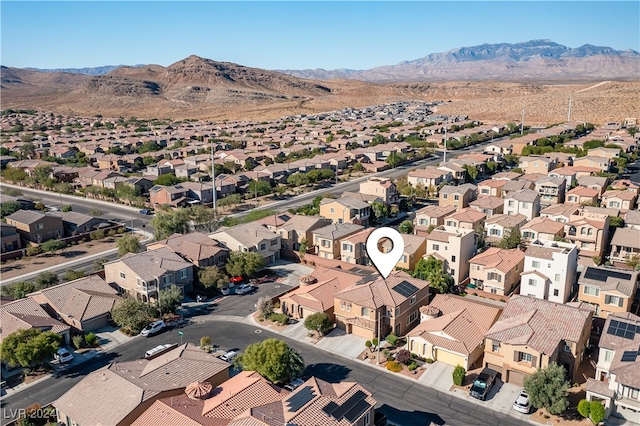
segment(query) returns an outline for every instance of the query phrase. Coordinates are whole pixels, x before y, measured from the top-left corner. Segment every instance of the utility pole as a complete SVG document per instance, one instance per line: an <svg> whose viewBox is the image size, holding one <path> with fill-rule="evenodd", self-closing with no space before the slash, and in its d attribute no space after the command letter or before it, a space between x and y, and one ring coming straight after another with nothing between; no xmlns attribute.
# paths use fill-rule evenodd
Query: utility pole
<svg viewBox="0 0 640 426"><path fill-rule="evenodd" d="M521 135L523 134L524 124L525 108L523 105L522 111L521 128Z"/></svg>
<svg viewBox="0 0 640 426"><path fill-rule="evenodd" d="M571 117L572 101L572 97L570 97L569 102L568 113L567 122L569 122L571 121Z"/></svg>
<svg viewBox="0 0 640 426"><path fill-rule="evenodd" d="M444 146L444 152L443 159L443 163L446 162L447 148L447 141L448 123L448 118L447 116L445 127Z"/></svg>
<svg viewBox="0 0 640 426"><path fill-rule="evenodd" d="M216 181L215 170L215 156L213 144L213 139L211 139L211 149L212 167L212 171L213 193L213 205L212 203L214 213L214 217L216 216L217 208L217 197L215 181Z"/></svg>

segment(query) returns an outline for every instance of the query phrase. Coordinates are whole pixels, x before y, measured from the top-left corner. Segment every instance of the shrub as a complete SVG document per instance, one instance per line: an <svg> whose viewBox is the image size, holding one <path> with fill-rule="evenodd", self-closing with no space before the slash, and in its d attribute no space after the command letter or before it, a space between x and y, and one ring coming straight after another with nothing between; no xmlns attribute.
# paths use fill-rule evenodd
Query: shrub
<svg viewBox="0 0 640 426"><path fill-rule="evenodd" d="M105 236L105 231L103 230L97 230L92 232L91 231L90 236L91 240L99 240L104 238Z"/></svg>
<svg viewBox="0 0 640 426"><path fill-rule="evenodd" d="M379 343L379 339L376 337L375 336L372 340L372 343L373 347L377 347Z"/></svg>
<svg viewBox="0 0 640 426"><path fill-rule="evenodd" d="M411 361L407 366L409 370L409 371L413 371L418 368L418 364L414 361Z"/></svg>
<svg viewBox="0 0 640 426"><path fill-rule="evenodd" d="M603 405L598 401L590 401L589 413L590 412L589 416L591 420L594 424L598 424L604 420L606 416L606 413Z"/></svg>
<svg viewBox="0 0 640 426"><path fill-rule="evenodd" d="M458 365L457 365L454 370L452 374L453 381L455 385L460 386L461 386L463 382L465 377L466 371L462 366Z"/></svg>
<svg viewBox="0 0 640 426"><path fill-rule="evenodd" d="M91 347L94 347L98 345L99 341L99 340L98 336L91 332L86 334L84 339L87 345Z"/></svg>
<svg viewBox="0 0 640 426"><path fill-rule="evenodd" d="M589 417L590 409L590 402L585 399L581 400L580 400L577 406L577 410L580 415L585 418Z"/></svg>
<svg viewBox="0 0 640 426"><path fill-rule="evenodd" d="M120 227L116 230L118 231L116 232L120 234L125 232L125 228L124 227Z"/></svg>
<svg viewBox="0 0 640 426"><path fill-rule="evenodd" d="M261 297L257 303L257 311L259 319L265 320L265 318L269 318L272 313L274 308L271 299L267 297Z"/></svg>
<svg viewBox="0 0 640 426"><path fill-rule="evenodd" d="M205 350L207 350L211 347L212 343L212 340L210 336L202 336L200 340L200 347Z"/></svg>
<svg viewBox="0 0 640 426"><path fill-rule="evenodd" d="M107 234L108 236L112 237L116 235L116 230L114 229L110 229Z"/></svg>
<svg viewBox="0 0 640 426"><path fill-rule="evenodd" d="M84 340L83 336L79 335L72 337L73 346L77 349L81 348Z"/></svg>
<svg viewBox="0 0 640 426"><path fill-rule="evenodd" d="M66 205L62 207L61 211L64 212L68 212L72 211L72 206L70 205Z"/></svg>
<svg viewBox="0 0 640 426"><path fill-rule="evenodd" d="M370 340L368 340L365 342L365 346L370 350L371 350L373 344L372 343Z"/></svg>
<svg viewBox="0 0 640 426"><path fill-rule="evenodd" d="M26 249L26 255L29 256L33 256L37 255L41 253L41 251L40 247L31 246Z"/></svg>
<svg viewBox="0 0 640 426"><path fill-rule="evenodd" d="M432 364L434 361L433 359L429 358L428 358L424 361L428 364Z"/></svg>
<svg viewBox="0 0 640 426"><path fill-rule="evenodd" d="M392 334L391 334L386 337L386 341L393 346L395 346L398 340L398 338L396 335Z"/></svg>
<svg viewBox="0 0 640 426"><path fill-rule="evenodd" d="M398 363L404 364L407 364L410 360L410 353L407 349L402 349L397 352L395 359Z"/></svg>
<svg viewBox="0 0 640 426"><path fill-rule="evenodd" d="M267 318L274 322L277 322L282 325L286 325L288 323L289 317L289 316L285 314L281 314L273 313Z"/></svg>
<svg viewBox="0 0 640 426"><path fill-rule="evenodd" d="M395 372L399 372L403 369L402 365L395 361L389 361L388 363L387 361L386 368L390 371Z"/></svg>

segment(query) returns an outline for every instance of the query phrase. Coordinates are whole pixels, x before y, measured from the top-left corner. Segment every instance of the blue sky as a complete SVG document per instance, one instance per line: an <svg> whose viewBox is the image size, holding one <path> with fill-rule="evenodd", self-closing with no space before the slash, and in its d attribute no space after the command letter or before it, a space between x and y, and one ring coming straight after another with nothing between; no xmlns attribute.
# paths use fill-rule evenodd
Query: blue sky
<svg viewBox="0 0 640 426"><path fill-rule="evenodd" d="M341 68L364 69L382 65L389 65L460 47L502 42L513 43L535 39L547 39L572 47L588 44L640 51L640 1L615 2L605 1L560 2L456 1L434 2L303 2L169 2L159 1L125 2L105 1L39 2L2 0L1 5L1 64L6 66L48 68L89 67L105 65L159 64L165 66L193 54L215 60L268 69Z"/></svg>

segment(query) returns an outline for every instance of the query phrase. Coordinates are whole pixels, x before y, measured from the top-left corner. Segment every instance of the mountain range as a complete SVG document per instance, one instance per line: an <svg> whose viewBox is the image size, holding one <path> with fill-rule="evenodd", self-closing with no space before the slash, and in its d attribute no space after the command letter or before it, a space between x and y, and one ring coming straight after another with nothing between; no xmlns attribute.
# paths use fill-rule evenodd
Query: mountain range
<svg viewBox="0 0 640 426"><path fill-rule="evenodd" d="M0 70L0 91L3 109L30 108L67 114L118 116L133 115L140 117L228 119L267 119L286 115L318 112L349 107L358 107L401 100L456 101L462 115L487 108L491 97L502 100L512 98L521 104L524 97L534 96L548 104L551 95L558 96L559 104L565 104L558 93L558 87L565 86L562 90L588 90L584 95L604 97L603 92L613 93L616 111L607 106L607 114L635 114L638 107L626 108L627 103L637 102L637 83L640 79L640 54L632 50L618 51L610 48L587 45L572 49L547 40L537 40L515 44L488 44L432 54L420 59L366 70L293 70L271 71L203 58L193 55L168 66L146 65L68 69L63 72L52 70L40 70L2 66ZM556 117L548 106L541 109L541 120L547 114ZM504 111L504 115L512 120L521 114ZM584 85L579 88L568 88L568 83ZM592 85L603 80L614 83ZM501 115L494 106L493 116Z"/></svg>

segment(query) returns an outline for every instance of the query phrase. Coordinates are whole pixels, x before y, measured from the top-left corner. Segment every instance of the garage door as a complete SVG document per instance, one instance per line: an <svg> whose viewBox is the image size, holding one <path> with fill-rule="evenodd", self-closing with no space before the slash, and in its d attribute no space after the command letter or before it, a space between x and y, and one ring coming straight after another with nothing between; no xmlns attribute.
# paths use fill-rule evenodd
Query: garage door
<svg viewBox="0 0 640 426"><path fill-rule="evenodd" d="M508 375L507 382L521 386L523 385L524 378L528 375L525 373L513 370L509 370Z"/></svg>
<svg viewBox="0 0 640 426"><path fill-rule="evenodd" d="M464 357L459 354L452 353L441 349L436 349L435 360L454 366L461 365L466 369L467 367Z"/></svg>
<svg viewBox="0 0 640 426"><path fill-rule="evenodd" d="M372 339L372 334L371 330L365 328L360 326L352 325L352 329L351 327L352 334L368 339Z"/></svg>
<svg viewBox="0 0 640 426"><path fill-rule="evenodd" d="M500 374L502 374L502 366L494 364L488 363L484 366L491 369L495 371Z"/></svg>

